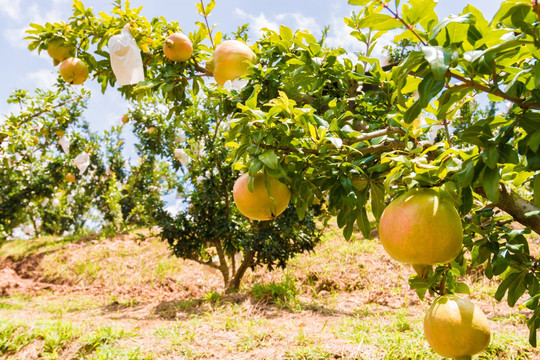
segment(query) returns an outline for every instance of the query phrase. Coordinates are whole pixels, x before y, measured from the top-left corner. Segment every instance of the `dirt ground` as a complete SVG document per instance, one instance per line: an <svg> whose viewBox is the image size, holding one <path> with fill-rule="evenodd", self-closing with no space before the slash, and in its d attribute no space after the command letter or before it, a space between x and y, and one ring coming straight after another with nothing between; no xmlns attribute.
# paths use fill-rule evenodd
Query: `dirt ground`
<svg viewBox="0 0 540 360"><path fill-rule="evenodd" d="M292 260L288 269L270 272L264 269L248 272L239 293L225 294L218 274L197 263L171 258L166 245L151 237L141 241L135 235L65 244L59 247L0 257L0 320L33 324L45 319L59 319L73 324L84 332L106 326L126 331L132 335L118 338L113 345L119 349L139 349L140 356L134 359L439 359L430 349L422 334L422 318L432 299L421 301L407 283L413 269L389 259L377 240L344 241L336 230L335 235L320 245L314 253L302 255ZM472 277L468 280L472 293L471 297L492 321L493 341L488 354L481 358L520 359L540 359L540 353L528 345L527 311L508 307L505 302L497 303L492 297L497 285L482 277ZM291 280L296 293L279 303L257 297L253 288L258 284L283 284ZM0 359L43 359L44 340L38 338L18 351L4 353ZM81 355L84 345L76 338L61 346L57 359L93 358L91 354ZM93 263L101 265L98 270L90 273L88 265ZM112 355L104 358L130 358Z"/></svg>

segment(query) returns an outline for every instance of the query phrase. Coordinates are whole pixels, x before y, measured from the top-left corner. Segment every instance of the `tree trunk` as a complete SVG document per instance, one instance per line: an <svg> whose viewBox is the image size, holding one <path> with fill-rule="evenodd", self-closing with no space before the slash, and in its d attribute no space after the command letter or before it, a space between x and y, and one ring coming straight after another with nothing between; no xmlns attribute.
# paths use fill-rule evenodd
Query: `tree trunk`
<svg viewBox="0 0 540 360"><path fill-rule="evenodd" d="M240 286L241 280L245 273L252 263L255 253L254 251L248 251L245 255L245 257L242 262L230 283L228 285L226 291L229 293L238 291Z"/></svg>
<svg viewBox="0 0 540 360"><path fill-rule="evenodd" d="M538 211L535 205L531 202L522 198L516 193L511 190L507 190L505 186L501 186L500 191L499 200L495 206L509 214L514 218L514 220L530 228L539 235L540 233L540 214L533 214L526 216L527 213ZM475 192L487 198L486 194L483 188L480 187L475 189Z"/></svg>

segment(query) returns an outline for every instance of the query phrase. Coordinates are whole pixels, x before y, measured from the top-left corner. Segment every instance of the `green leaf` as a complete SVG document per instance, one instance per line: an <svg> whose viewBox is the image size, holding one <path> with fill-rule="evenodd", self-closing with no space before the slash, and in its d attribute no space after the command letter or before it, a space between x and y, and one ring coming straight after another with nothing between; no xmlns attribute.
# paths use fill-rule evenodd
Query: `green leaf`
<svg viewBox="0 0 540 360"><path fill-rule="evenodd" d="M259 160L266 166L271 169L274 170L278 169L279 165L279 162L277 156L273 150L272 149L268 149L263 153L258 156Z"/></svg>
<svg viewBox="0 0 540 360"><path fill-rule="evenodd" d="M404 114L404 121L407 123L412 123L418 116L423 108L427 107L429 103L443 88L445 83L445 79L439 80L435 79L434 73L429 73L420 83L418 88L419 98Z"/></svg>
<svg viewBox="0 0 540 360"><path fill-rule="evenodd" d="M364 237L364 238L369 239L371 238L371 227L367 215L366 211L364 207L358 209L357 214L357 223Z"/></svg>
<svg viewBox="0 0 540 360"><path fill-rule="evenodd" d="M248 100L246 100L245 105L250 109L254 110L258 107L257 106L258 95L261 89L261 87L260 85L256 85L254 89L252 94Z"/></svg>
<svg viewBox="0 0 540 360"><path fill-rule="evenodd" d="M533 182L533 192L534 196L533 197L535 206L540 209L540 174L539 174L535 176Z"/></svg>
<svg viewBox="0 0 540 360"><path fill-rule="evenodd" d="M474 16L471 14L465 14L458 16L452 15L447 18L446 18L440 22L433 28L430 41L431 40L432 40L438 35L441 30L451 23L456 23L473 24L474 22Z"/></svg>
<svg viewBox="0 0 540 360"><path fill-rule="evenodd" d="M526 289L525 284L525 280L526 272L522 272L524 273L519 274L519 276L514 279L508 290L508 297L507 299L509 306L513 307L524 293Z"/></svg>
<svg viewBox="0 0 540 360"><path fill-rule="evenodd" d="M289 41L293 39L293 33L291 29L283 25L280 25L280 27L279 31L280 35L283 40Z"/></svg>
<svg viewBox="0 0 540 360"><path fill-rule="evenodd" d="M501 301L505 294L508 289L513 282L519 275L519 273L514 273L507 274L507 276L501 283L497 289L495 294L494 297L497 301Z"/></svg>
<svg viewBox="0 0 540 360"><path fill-rule="evenodd" d="M469 213L472 208L473 204L473 200L472 190L470 186L466 186L468 187L463 188L462 193L461 200L460 213L465 214Z"/></svg>
<svg viewBox="0 0 540 360"><path fill-rule="evenodd" d="M83 2L78 0L74 0L73 3L73 7L81 13L84 13L85 10Z"/></svg>
<svg viewBox="0 0 540 360"><path fill-rule="evenodd" d="M424 29L428 29L431 22L435 23L437 21L437 17L434 11L435 5L436 7L436 2L432 0L410 0L402 6L402 17L405 19L406 23L413 25L420 24Z"/></svg>
<svg viewBox="0 0 540 360"><path fill-rule="evenodd" d="M372 212L376 219L379 220L385 208L384 195L384 184L378 184L374 182L370 182L371 198Z"/></svg>
<svg viewBox="0 0 540 360"><path fill-rule="evenodd" d="M484 173L482 179L482 185L486 194L487 198L492 202L496 204L499 200L499 185L500 175L499 171L497 167L493 169L486 166L484 169Z"/></svg>
<svg viewBox="0 0 540 360"><path fill-rule="evenodd" d="M532 316L527 322L527 326L529 327L530 334L529 332L529 343L534 347L538 346L537 345L537 331L536 331L540 326L540 318L536 311Z"/></svg>
<svg viewBox="0 0 540 360"><path fill-rule="evenodd" d="M536 88L540 88L540 61L537 59L535 63L534 70L534 83Z"/></svg>
<svg viewBox="0 0 540 360"><path fill-rule="evenodd" d="M429 64L436 80L440 80L444 79L452 58L452 53L445 51L442 47L438 46L423 46L422 50L424 57Z"/></svg>
<svg viewBox="0 0 540 360"><path fill-rule="evenodd" d="M248 172L249 172L250 177L253 177L263 168L264 164L258 159L254 159L251 166L250 167ZM251 183L251 178L250 181Z"/></svg>
<svg viewBox="0 0 540 360"><path fill-rule="evenodd" d="M344 238L347 240L350 240L351 237L354 229L354 222L352 223L348 223L345 227L343 231Z"/></svg>
<svg viewBox="0 0 540 360"><path fill-rule="evenodd" d="M421 301L422 300L423 300L427 291L429 287L429 286L426 280L422 279L415 275L413 275L413 276L409 278L409 284L410 288L415 290Z"/></svg>
<svg viewBox="0 0 540 360"><path fill-rule="evenodd" d="M362 18L358 23L358 28L368 28L374 30L390 30L398 28L404 25L399 20L389 15L383 14L370 14L370 15Z"/></svg>
<svg viewBox="0 0 540 360"><path fill-rule="evenodd" d="M459 282L460 283L457 283L454 290L456 293L469 294L470 294L470 290L467 284Z"/></svg>
<svg viewBox="0 0 540 360"><path fill-rule="evenodd" d="M498 148L496 144L491 144L484 150L482 154L484 162L489 168L494 169L497 167L499 153Z"/></svg>

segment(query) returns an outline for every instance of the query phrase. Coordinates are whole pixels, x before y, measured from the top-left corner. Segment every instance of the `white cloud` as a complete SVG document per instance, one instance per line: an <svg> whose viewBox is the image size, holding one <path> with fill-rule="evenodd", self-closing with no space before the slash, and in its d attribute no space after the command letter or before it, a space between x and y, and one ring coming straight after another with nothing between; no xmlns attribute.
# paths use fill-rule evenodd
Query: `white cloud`
<svg viewBox="0 0 540 360"><path fill-rule="evenodd" d="M5 13L20 24L18 27L6 28L2 31L2 35L9 45L15 48L26 48L28 44L24 38L28 35L24 32L29 28L28 24L33 23L44 24L47 22L58 22L70 16L64 11L70 8L65 6L65 0L55 0L53 7L44 8L43 3L26 5L24 13L20 11L20 0L0 0L0 13Z"/></svg>
<svg viewBox="0 0 540 360"><path fill-rule="evenodd" d="M25 80L27 81L37 88L44 88L42 89L51 88L56 82L57 74L56 70L46 69L42 69L29 73L25 76Z"/></svg>
<svg viewBox="0 0 540 360"><path fill-rule="evenodd" d="M295 23L290 25L293 26L293 29L298 29L307 30L311 33L317 35L322 31L322 28L313 17L307 17L300 13L283 13L285 14L280 14L276 16L276 20L282 22L287 19L292 18Z"/></svg>
<svg viewBox="0 0 540 360"><path fill-rule="evenodd" d="M2 35L3 37L8 43L11 47L23 49L27 47L27 42L23 39L26 35L25 31L27 27L22 27L20 28L16 28L6 29L2 31Z"/></svg>
<svg viewBox="0 0 540 360"><path fill-rule="evenodd" d="M244 11L240 9L236 8L234 13L238 16L243 19L247 19L250 25L255 32L255 36L258 38L262 36L265 32L260 29L267 28L275 31L279 31L279 24L270 20L262 13L257 16L249 14Z"/></svg>
<svg viewBox="0 0 540 360"><path fill-rule="evenodd" d="M0 14L2 14L14 20L16 20L20 19L21 15L21 10L20 6L21 0L0 0Z"/></svg>
<svg viewBox="0 0 540 360"><path fill-rule="evenodd" d="M327 45L334 48L341 47L347 50L347 52L351 52L365 50L365 46L362 45L357 39L350 35L352 29L346 25L342 18L332 17L330 24L330 28L326 42Z"/></svg>

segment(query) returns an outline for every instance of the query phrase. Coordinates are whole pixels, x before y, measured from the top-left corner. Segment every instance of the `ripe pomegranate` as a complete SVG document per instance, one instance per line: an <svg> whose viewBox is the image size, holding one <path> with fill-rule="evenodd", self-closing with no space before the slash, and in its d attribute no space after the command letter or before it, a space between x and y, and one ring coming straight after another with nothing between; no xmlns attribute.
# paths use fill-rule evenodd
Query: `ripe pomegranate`
<svg viewBox="0 0 540 360"><path fill-rule="evenodd" d="M435 352L444 357L453 358L457 360L470 360L474 354L481 352L489 345L491 335L490 330L489 322L482 310L468 299L453 295L443 295L435 300L426 314L424 320L424 333L428 342Z"/></svg>
<svg viewBox="0 0 540 360"><path fill-rule="evenodd" d="M233 80L249 72L249 62L253 62L255 59L255 53L244 43L237 40L226 40L217 46L213 54L213 75L218 84L223 85L228 80Z"/></svg>
<svg viewBox="0 0 540 360"><path fill-rule="evenodd" d="M270 186L270 191L266 186L265 181L265 177L263 173L259 173L254 176L253 193L248 189L249 175L250 174L246 173L236 180L233 190L233 196L235 204L241 213L250 219L263 221L268 220L273 220L287 208L290 200L291 193L287 186L271 175L267 175L267 180Z"/></svg>
<svg viewBox="0 0 540 360"><path fill-rule="evenodd" d="M459 253L462 247L463 232L460 217L454 206L448 201L440 197L438 193L431 189L412 189L391 202L384 211L381 217L379 225L379 236L386 251L395 260L406 263L425 266L446 263L454 259Z"/></svg>
<svg viewBox="0 0 540 360"><path fill-rule="evenodd" d="M192 55L193 51L193 47L192 43L189 38L185 35L181 33L175 33L169 36L168 36L164 43L163 47L163 51L166 57L172 61L181 62L188 60Z"/></svg>
<svg viewBox="0 0 540 360"><path fill-rule="evenodd" d="M47 51L49 55L53 60L54 67L60 63L66 59L75 55L75 48L67 43L65 40L59 37L56 37L49 41L48 48L47 46Z"/></svg>
<svg viewBox="0 0 540 360"><path fill-rule="evenodd" d="M89 73L88 67L85 62L78 58L70 57L62 62L59 68L60 74L64 80L70 84L75 85L80 85L85 82L88 77Z"/></svg>

